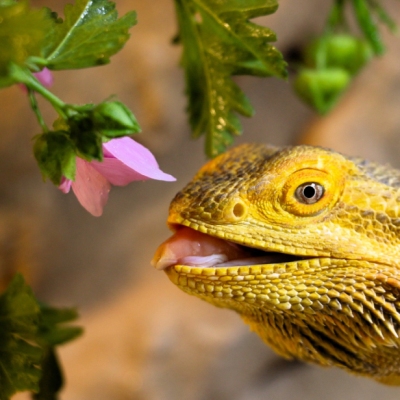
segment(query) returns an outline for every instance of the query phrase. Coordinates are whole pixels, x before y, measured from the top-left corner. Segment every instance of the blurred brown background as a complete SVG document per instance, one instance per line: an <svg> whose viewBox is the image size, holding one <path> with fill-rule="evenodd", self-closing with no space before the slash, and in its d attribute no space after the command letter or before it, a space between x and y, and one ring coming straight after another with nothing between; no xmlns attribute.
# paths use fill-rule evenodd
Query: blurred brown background
<svg viewBox="0 0 400 400"><path fill-rule="evenodd" d="M177 400L329 399L394 399L400 397L400 389L386 387L365 379L353 377L336 369L326 369L280 359L253 334L234 313L214 308L181 292L170 283L164 274L150 267L149 262L156 248L169 234L165 224L169 202L177 191L188 182L205 160L202 140L191 141L184 111L185 103L182 71L178 68L180 49L169 44L176 31L173 1L117 0L117 6L122 15L132 7L138 11L139 24L132 29L132 37L122 52L113 58L110 65L88 70L55 73L54 92L66 101L77 103L98 102L113 94L130 106L140 121L144 132L137 138L154 152L163 170L177 177L177 183L150 182L134 183L125 188L113 188L103 216L95 219L82 209L73 195L64 195L49 183L43 184L31 151L31 139L38 127L24 94L16 87L0 91L0 221L0 277L5 279L17 268L24 271L40 298L55 305L80 307L85 334L82 338L60 349L67 382L61 400ZM237 142L269 142L277 145L309 143L327 146L348 154L361 156L400 167L400 39L385 33L389 51L383 58L372 62L360 75L339 106L327 118L319 119L293 96L289 83L274 79L238 78L239 83L249 96L256 110L256 117L243 121L245 133ZM258 20L276 31L279 39L278 48L289 55L321 28L330 3L317 0L282 0L277 14ZM61 11L66 1L36 1L33 5L48 5ZM393 0L385 2L400 22L399 5ZM54 116L49 109L46 115L50 122Z"/></svg>

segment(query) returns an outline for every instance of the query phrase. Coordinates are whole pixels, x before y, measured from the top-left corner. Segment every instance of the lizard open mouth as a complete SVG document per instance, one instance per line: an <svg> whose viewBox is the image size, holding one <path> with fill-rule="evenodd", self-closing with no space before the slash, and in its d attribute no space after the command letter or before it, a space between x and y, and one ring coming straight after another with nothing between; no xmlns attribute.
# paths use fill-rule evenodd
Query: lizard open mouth
<svg viewBox="0 0 400 400"><path fill-rule="evenodd" d="M269 252L241 245L208 235L184 226L179 226L177 230L172 236L159 246L152 260L152 265L159 270L163 270L175 265L183 265L201 268L237 267L255 265L276 264L310 258L274 252Z"/></svg>

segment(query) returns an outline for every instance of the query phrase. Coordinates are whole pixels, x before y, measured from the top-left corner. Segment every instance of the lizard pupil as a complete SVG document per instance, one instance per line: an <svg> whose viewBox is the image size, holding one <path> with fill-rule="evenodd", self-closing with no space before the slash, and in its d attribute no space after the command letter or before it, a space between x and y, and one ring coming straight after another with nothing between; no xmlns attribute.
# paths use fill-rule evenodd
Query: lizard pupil
<svg viewBox="0 0 400 400"><path fill-rule="evenodd" d="M307 186L303 189L303 193L306 198L311 199L315 196L316 192L315 188L314 187L310 185L311 186Z"/></svg>
<svg viewBox="0 0 400 400"><path fill-rule="evenodd" d="M297 199L302 203L307 204L313 204L320 200L322 197L324 193L324 188L320 184L314 183L307 183L300 185L296 190L295 194Z"/></svg>

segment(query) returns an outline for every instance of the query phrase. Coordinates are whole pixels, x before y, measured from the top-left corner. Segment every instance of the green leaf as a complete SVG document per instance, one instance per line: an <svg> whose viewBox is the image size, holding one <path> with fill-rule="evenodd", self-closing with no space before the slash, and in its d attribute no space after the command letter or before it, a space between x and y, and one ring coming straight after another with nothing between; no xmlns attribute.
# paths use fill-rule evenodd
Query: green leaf
<svg viewBox="0 0 400 400"><path fill-rule="evenodd" d="M175 0L180 31L179 37L183 47L182 65L185 69L186 79L186 89L189 99L188 113L194 137L206 134L206 152L208 156L213 157L222 152L232 143L234 136L241 133L241 126L234 112L251 117L253 110L247 98L238 86L232 81L232 75L247 74L259 76L269 76L286 77L286 65L280 53L269 43L276 39L274 33L267 28L251 23L249 19L273 13L278 7L277 0L233 0L229 1L211 0Z"/></svg>
<svg viewBox="0 0 400 400"><path fill-rule="evenodd" d="M16 4L16 0L0 0L0 7L4 7L14 5Z"/></svg>
<svg viewBox="0 0 400 400"><path fill-rule="evenodd" d="M136 13L132 11L119 19L114 3L107 0L76 0L74 4L67 4L64 11L65 20L54 19L52 34L48 38L48 44L45 50L45 57L47 61L47 67L54 70L84 68L108 63L111 56L118 52L129 38L129 29L136 24Z"/></svg>
<svg viewBox="0 0 400 400"><path fill-rule="evenodd" d="M75 320L78 316L77 310L70 308L66 308L58 309L42 304L38 331L37 334L37 341L44 350L44 356L41 365L42 373L42 377L39 384L39 392L34 395L34 400L56 400L58 391L60 390L63 384L63 378L62 373L54 348L57 345L63 344L74 339L82 334L82 328L64 324Z"/></svg>
<svg viewBox="0 0 400 400"><path fill-rule="evenodd" d="M64 325L66 323L78 319L78 314L75 308L55 308L45 305L41 305L41 312L38 335L38 340L41 344L52 347L65 343L74 339L82 334L82 328L74 326Z"/></svg>
<svg viewBox="0 0 400 400"><path fill-rule="evenodd" d="M57 309L43 305L39 305L33 295L32 291L21 275L17 274L11 282L6 290L0 297L0 400L8 400L14 393L24 391L31 391L35 393L34 398L38 400L56 400L56 394L62 386L62 374L54 350L54 346L62 344L75 338L82 333L82 328L66 325L64 324L77 318L77 312L73 309Z"/></svg>
<svg viewBox="0 0 400 400"><path fill-rule="evenodd" d="M36 333L40 309L29 286L25 284L24 280L21 275L16 275L6 290L0 297L0 400L5 400L9 399L11 395L17 392L26 390L35 391L39 389L39 381L41 373L38 367L40 363L43 353L41 348L32 344Z"/></svg>
<svg viewBox="0 0 400 400"><path fill-rule="evenodd" d="M45 9L38 10L30 8L27 1L22 1L15 3L9 1L5 2L3 1L0 5L0 41L1 45L0 58L0 88L15 83L12 79L8 78L8 68L11 62L21 66L30 57L35 56L40 57L43 45L46 34L50 28L51 24L48 13Z"/></svg>
<svg viewBox="0 0 400 400"><path fill-rule="evenodd" d="M74 181L75 177L76 163L76 157L74 144L70 140L68 132L63 130L49 132L36 136L34 144L34 155L37 161L43 177L45 179L48 177L55 185L59 185L63 176Z"/></svg>

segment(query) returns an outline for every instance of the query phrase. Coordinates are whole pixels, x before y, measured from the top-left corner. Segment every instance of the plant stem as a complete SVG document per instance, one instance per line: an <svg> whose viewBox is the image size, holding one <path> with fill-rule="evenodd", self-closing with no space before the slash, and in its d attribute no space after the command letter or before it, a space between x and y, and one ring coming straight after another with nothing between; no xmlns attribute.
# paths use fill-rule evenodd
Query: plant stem
<svg viewBox="0 0 400 400"><path fill-rule="evenodd" d="M67 104L65 103L51 92L44 87L32 74L31 72L15 64L10 67L10 74L13 79L18 83L22 83L30 90L37 92L49 102L51 103L54 108L57 112L62 118L67 119Z"/></svg>
<svg viewBox="0 0 400 400"><path fill-rule="evenodd" d="M48 132L49 130L40 111L35 94L35 93L32 89L28 89L28 93L31 106L32 109L37 118L39 124L42 128L43 132Z"/></svg>
<svg viewBox="0 0 400 400"><path fill-rule="evenodd" d="M30 89L38 93L49 102L50 102L55 109L59 115L65 119L67 118L66 111L66 103L65 103L51 92L44 87L36 78L32 77L34 79L30 80L30 83L25 85Z"/></svg>
<svg viewBox="0 0 400 400"><path fill-rule="evenodd" d="M346 21L344 13L345 4L345 0L335 0L333 7L332 7L327 20L326 25L326 29L328 33L330 33L337 28L337 27L342 26L342 27L346 25Z"/></svg>

